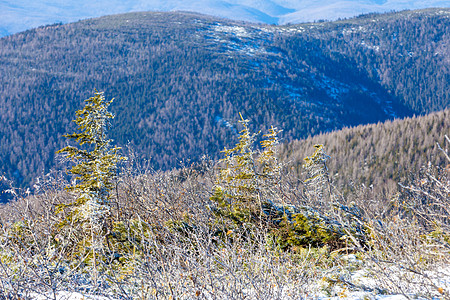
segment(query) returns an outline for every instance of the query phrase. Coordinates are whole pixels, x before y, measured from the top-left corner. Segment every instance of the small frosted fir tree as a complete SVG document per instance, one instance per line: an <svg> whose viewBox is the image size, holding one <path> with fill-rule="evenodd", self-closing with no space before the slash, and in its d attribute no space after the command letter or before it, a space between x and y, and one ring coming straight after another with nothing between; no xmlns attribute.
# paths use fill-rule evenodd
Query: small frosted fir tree
<svg viewBox="0 0 450 300"><path fill-rule="evenodd" d="M90 254L80 253L81 256L85 256L95 269L97 255L102 249L105 237L110 229L111 225L110 217L111 213L110 201L111 191L114 187L118 163L126 158L117 154L120 148L110 146L111 141L107 137L107 130L110 125L109 120L115 117L107 110L113 99L106 102L103 93L96 92L94 97L85 100L86 104L84 108L76 112L77 117L74 121L77 125L80 132L64 135L64 137L75 140L81 146L85 145L91 150L81 149L70 145L56 152L63 154L76 164L69 171L75 176L75 184L66 189L75 193L76 199L74 203L60 206L59 211L70 207L70 211L62 223L62 227L70 226L75 237L81 235L75 248L90 249ZM81 228L81 233L77 230Z"/></svg>
<svg viewBox="0 0 450 300"><path fill-rule="evenodd" d="M328 169L326 163L329 157L326 153L323 145L318 144L314 146L315 152L310 156L304 158L304 162L303 167L305 169L307 178L304 182L306 187L306 194L311 200L315 200L322 205L327 202L331 205L331 200L332 194L330 181Z"/></svg>
<svg viewBox="0 0 450 300"><path fill-rule="evenodd" d="M261 175L265 177L269 177L271 178L280 176L281 166L278 161L277 156L277 148L279 144L278 135L281 131L276 128L271 126L268 133L262 136L266 138L260 142L263 149L258 158L258 161L261 165L262 171L261 169L262 174Z"/></svg>
<svg viewBox="0 0 450 300"><path fill-rule="evenodd" d="M279 181L281 166L276 157L276 151L278 143L277 134L280 132L272 126L268 134L264 135L265 139L261 143L263 150L260 152L254 150L253 146L257 133L251 133L248 126L249 120L245 119L240 115L241 120L239 122L243 128L240 132L239 137L239 141L234 148L222 150L226 157L220 160L222 166L216 183L213 197L211 199L218 204L217 214L233 220L236 224L241 225L261 222L265 216L263 210L266 202L272 200L277 196L274 190Z"/></svg>
<svg viewBox="0 0 450 300"><path fill-rule="evenodd" d="M239 136L239 141L234 148L228 149L226 148L222 151L226 157L218 161L224 165L220 171L212 200L219 204L219 208L218 213L230 218L239 224L251 221L253 219L258 217L260 208L261 207L258 192L257 178L255 172L255 165L253 145L256 134L251 134L248 126L249 120L245 119L240 115L241 120L239 122L243 127Z"/></svg>
<svg viewBox="0 0 450 300"><path fill-rule="evenodd" d="M278 150L279 142L278 135L281 131L275 127L271 126L268 133L262 136L266 138L260 142L263 149L259 156L257 160L260 165L260 172L258 177L260 186L264 187L263 192L264 198L276 202L283 201L278 197L279 193L275 190L278 188L281 181L281 175L282 165L278 159Z"/></svg>
<svg viewBox="0 0 450 300"><path fill-rule="evenodd" d="M221 166L214 190L214 194L211 198L217 205L214 211L220 222L225 221L224 228L218 231L222 233L232 234L234 228L244 229L251 235L261 229L266 229L271 242L275 247L286 250L312 246L317 247L329 246L330 250L345 246L342 238L346 235L351 235L358 239L364 239L364 232L359 223L354 226L353 221L359 221L356 209L343 206L327 200L332 199L331 187L326 164L327 156L322 145L316 145L314 154L306 158L304 166L308 177L306 183L309 195L312 199L308 199L309 204L315 201L320 200L313 206L304 205L297 207L285 204L281 176L283 165L277 160L278 130L272 126L261 142L262 151L255 151L253 147L256 134L251 134L248 125L248 121L241 117L240 122L244 129L240 131L239 141L234 148L224 150L225 158L220 160ZM331 215L326 212L333 212L337 210L342 211L342 216ZM326 209L325 201L329 202Z"/></svg>

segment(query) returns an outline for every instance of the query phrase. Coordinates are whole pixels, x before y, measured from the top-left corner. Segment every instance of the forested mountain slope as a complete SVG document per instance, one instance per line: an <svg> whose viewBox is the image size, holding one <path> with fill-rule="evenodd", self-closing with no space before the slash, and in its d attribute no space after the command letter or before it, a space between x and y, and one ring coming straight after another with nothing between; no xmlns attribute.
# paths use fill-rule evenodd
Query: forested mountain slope
<svg viewBox="0 0 450 300"><path fill-rule="evenodd" d="M71 24L42 27L0 39L0 171L25 186L37 175L55 165L55 151L66 144L61 134L74 131L73 112L83 106L82 101L92 95L94 90L106 91L106 98L116 98L110 109L117 114L110 135L118 145L131 144L137 152L150 159L153 167L165 169L176 167L181 160L196 159L205 153L217 158L224 146L234 143L238 112L251 119L256 129L271 125L282 128L285 141L356 125L380 122L397 117L419 114L448 107L450 9L431 9L382 15L372 15L338 22L305 24L290 26L271 26L229 21L190 13L132 13L82 21Z"/></svg>
<svg viewBox="0 0 450 300"><path fill-rule="evenodd" d="M418 9L434 7L450 7L447 0L392 0L388 1L372 0L351 0L347 1L333 0L311 1L285 0L223 0L219 1L203 0L184 1L180 0L109 0L47 1L4 0L0 2L0 37L12 34L32 28L47 24L62 23L68 23L83 19L115 14L139 11L185 11L196 12L236 20L270 24L302 23L320 20L336 20L340 18L347 18L370 12L380 12L399 11L407 9Z"/></svg>
<svg viewBox="0 0 450 300"><path fill-rule="evenodd" d="M422 167L427 167L428 163L448 169L444 155L439 150L437 143L444 149L445 145L445 135L450 136L450 110L443 111L425 116L409 118L381 123L349 128L326 134L319 135L303 140L299 140L284 144L280 151L284 161L293 165L298 175L302 173L303 158L310 155L313 151L314 144L323 144L327 153L330 157L328 161L328 165L332 181L342 191L358 191L364 186L373 190L379 199L383 192L386 197L393 196L399 189L399 183L409 184L420 171Z"/></svg>
<svg viewBox="0 0 450 300"><path fill-rule="evenodd" d="M330 49L330 56L339 61L344 57L348 57L358 68L364 70L369 77L373 79L377 78L383 87L387 89L389 93L399 98L401 102L419 114L443 109L450 106L450 92L448 88L450 81L450 9L432 9L418 11L402 12L394 14L374 15L364 18L334 23L326 23L318 34L321 41L320 47Z"/></svg>

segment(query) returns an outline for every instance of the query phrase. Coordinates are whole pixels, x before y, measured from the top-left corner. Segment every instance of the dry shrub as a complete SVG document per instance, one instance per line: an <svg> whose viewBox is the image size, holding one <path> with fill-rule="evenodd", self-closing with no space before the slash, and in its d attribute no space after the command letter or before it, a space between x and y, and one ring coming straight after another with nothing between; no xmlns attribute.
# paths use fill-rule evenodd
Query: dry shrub
<svg viewBox="0 0 450 300"><path fill-rule="evenodd" d="M64 216L55 212L59 204L73 202L74 196L60 189L67 183L57 176L41 182L40 193L19 199L4 206L1 211L0 292L10 297L35 298L41 294L53 299L59 291L74 291L94 295L104 295L112 298L131 299L297 299L316 297L323 289L331 295L336 295L335 287L342 286L353 289L391 293L401 293L408 297L419 295L428 298L437 297L448 298L449 284L438 280L446 276L449 261L448 230L448 216L440 209L448 207L448 175L444 169L436 173L424 173L432 186L426 186L422 178L408 188L410 192L388 201L376 201L376 195L360 194L351 205L332 188L329 197L348 207L358 207L370 231L370 242L364 245L355 244L332 252L327 248L298 247L293 251L283 251L274 245L266 227L253 227L252 237L237 229L218 232L227 225L213 214L214 203L210 200L218 171L212 162L205 160L201 163L169 172L155 172L145 169L136 174L135 168L124 168L111 199L113 225L111 229L109 243L98 266L98 275L94 281L89 265L78 263L70 257L73 235L65 235L56 229ZM271 189L286 205L303 206L321 202L305 195L302 182L284 171L276 189ZM352 283L352 272L363 268L374 281L372 288ZM331 205L326 208L316 207L343 223L347 221ZM349 254L356 254L358 264L349 263ZM425 209L419 205L425 198L430 204Z"/></svg>
<svg viewBox="0 0 450 300"><path fill-rule="evenodd" d="M371 220L370 224L372 241L370 250L366 252L370 269L379 286L391 293L399 293L408 298L419 295L426 298L433 299L437 298L450 299L450 283L448 279L450 275L450 200L450 173L444 168L432 166L431 162L427 167L424 167L420 174L417 174L410 184L402 185L403 191L391 200L387 201L380 201L376 207L365 206L368 220ZM446 158L450 164L448 152L439 147ZM450 141L446 135L446 140L450 145Z"/></svg>
<svg viewBox="0 0 450 300"><path fill-rule="evenodd" d="M270 299L300 299L316 293L319 287L314 284L322 275L326 253L311 248L299 253L275 251L267 245L267 232L263 229L254 231L252 240L241 236L243 232L235 231L223 237L218 236L212 228L219 225L209 209L211 190L216 171L208 164L164 173L148 171L140 175L123 175L113 198L114 233L119 241L114 243L105 255L111 257L111 253L116 252L118 256L99 265L97 281L93 281L91 270L84 264L74 265L67 255L71 250L70 236L65 236L56 230L63 216L54 213L60 203L70 203L75 198L68 193L55 190L47 190L38 195L19 199L7 205L3 212L3 218L10 220L3 225L0 279L1 292L12 297L33 298L43 295L53 298L61 291L72 291L128 299L212 299L240 299L247 298ZM321 265L321 268L311 268L315 265Z"/></svg>

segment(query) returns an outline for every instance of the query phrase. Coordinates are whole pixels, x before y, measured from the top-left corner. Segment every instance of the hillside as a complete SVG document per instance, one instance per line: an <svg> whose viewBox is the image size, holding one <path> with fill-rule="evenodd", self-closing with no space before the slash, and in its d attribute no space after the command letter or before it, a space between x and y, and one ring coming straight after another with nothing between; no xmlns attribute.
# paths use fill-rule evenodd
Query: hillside
<svg viewBox="0 0 450 300"><path fill-rule="evenodd" d="M303 24L292 26L271 26L229 21L191 13L135 13L98 18L65 25L45 26L0 39L0 172L16 180L16 184L26 185L35 177L55 166L55 151L66 144L61 134L73 131L72 114L95 89L106 92L107 98L117 98L110 109L117 115L110 133L118 146L129 144L143 157L148 157L154 169L169 169L180 165L180 161L195 160L206 153L216 159L224 146L232 144L236 134L235 124L239 112L253 120L255 129L273 125L283 129L283 138L287 141L355 125L382 122L393 118L425 113L446 108L449 104L449 40L450 34L449 9L429 9L429 10L367 16L338 22Z"/></svg>
<svg viewBox="0 0 450 300"><path fill-rule="evenodd" d="M427 166L429 161L432 165L446 167L446 159L438 149L437 142L444 148L445 144L445 135L450 135L450 109L425 116L409 118L402 120L389 121L382 123L354 127L326 134L319 135L303 140L294 141L284 144L280 151L284 161L291 162L299 176L302 172L303 158L311 154L314 144L323 144L329 157L328 166L333 182L340 190L358 192L365 186L379 198L383 195L388 198L393 196L399 189L398 183L410 183L419 174L422 167Z"/></svg>
<svg viewBox="0 0 450 300"><path fill-rule="evenodd" d="M5 0L0 2L0 37L12 34L32 28L48 24L73 22L78 20L106 15L116 14L139 11L187 11L204 13L215 16L236 20L272 24L279 24L309 22L320 20L333 20L352 17L365 13L397 11L409 9L420 9L434 7L449 7L448 1L443 0L410 0L406 1L394 0L387 1L373 0L366 1L358 0L343 1L337 0L309 1L287 0L223 0L219 1L203 0L193 0L189 1L173 0L160 1L156 0L98 0L94 2L89 0L67 1L61 2L47 1Z"/></svg>

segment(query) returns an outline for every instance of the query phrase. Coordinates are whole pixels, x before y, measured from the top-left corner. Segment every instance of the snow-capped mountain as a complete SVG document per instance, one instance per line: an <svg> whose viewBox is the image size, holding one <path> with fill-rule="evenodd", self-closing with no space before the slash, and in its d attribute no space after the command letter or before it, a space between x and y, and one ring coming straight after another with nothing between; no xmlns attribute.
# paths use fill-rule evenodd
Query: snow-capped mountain
<svg viewBox="0 0 450 300"><path fill-rule="evenodd" d="M95 1L85 0L43 0L39 1L21 0L0 0L0 37L43 25L62 22L66 23L92 17L136 11L192 11L231 19L248 21L260 23L279 24L308 22L323 19L332 20L349 17L372 12L383 12L395 10L416 9L431 7L450 7L450 1L446 0L272 0L195 0L191 1L173 0L102 0Z"/></svg>

